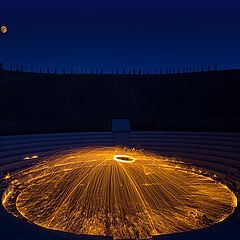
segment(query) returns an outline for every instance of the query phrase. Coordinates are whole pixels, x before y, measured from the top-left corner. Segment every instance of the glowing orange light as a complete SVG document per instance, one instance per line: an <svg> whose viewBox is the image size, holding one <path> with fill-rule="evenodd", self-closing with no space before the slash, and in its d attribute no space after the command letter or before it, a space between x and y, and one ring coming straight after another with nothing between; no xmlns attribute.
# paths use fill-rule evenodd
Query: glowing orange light
<svg viewBox="0 0 240 240"><path fill-rule="evenodd" d="M134 157L126 155L115 155L113 158L115 161L125 163L131 163L135 162L136 159Z"/></svg>
<svg viewBox="0 0 240 240"><path fill-rule="evenodd" d="M186 165L176 160L139 150L112 147L84 148L54 155L35 165L21 171L11 176L13 180L9 184L2 197L2 203L8 212L20 218L25 218L30 222L46 228L77 234L89 234L107 236L112 236L116 239L147 239L158 234L167 234L200 229L222 221L232 213L237 205L237 199L234 193L225 185L199 173L199 168L194 172Z"/></svg>
<svg viewBox="0 0 240 240"><path fill-rule="evenodd" d="M10 178L11 177L9 173L7 173L4 178L6 180Z"/></svg>

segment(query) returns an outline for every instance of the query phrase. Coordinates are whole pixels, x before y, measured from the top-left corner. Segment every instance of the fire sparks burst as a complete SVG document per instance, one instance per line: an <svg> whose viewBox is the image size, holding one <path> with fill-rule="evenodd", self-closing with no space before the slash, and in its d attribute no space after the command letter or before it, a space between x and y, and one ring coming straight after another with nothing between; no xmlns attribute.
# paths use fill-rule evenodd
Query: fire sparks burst
<svg viewBox="0 0 240 240"><path fill-rule="evenodd" d="M181 163L147 152L113 147L115 148L86 148L69 152L57 154L43 162L30 168L17 173L2 198L2 202L7 211L18 217L24 218L33 223L45 228L78 234L89 234L110 236L121 239L138 238L149 238L154 235L180 232L198 229L214 224L223 220L233 212L237 205L236 196L224 185L208 177L195 173Z"/></svg>

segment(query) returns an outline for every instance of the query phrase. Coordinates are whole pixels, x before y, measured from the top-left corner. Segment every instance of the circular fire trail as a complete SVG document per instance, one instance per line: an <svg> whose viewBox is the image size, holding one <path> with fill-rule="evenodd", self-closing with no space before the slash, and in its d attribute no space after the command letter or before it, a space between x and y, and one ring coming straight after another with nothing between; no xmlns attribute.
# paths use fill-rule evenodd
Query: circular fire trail
<svg viewBox="0 0 240 240"><path fill-rule="evenodd" d="M116 161L126 163L133 163L136 159L131 156L123 155L116 155L112 158Z"/></svg>
<svg viewBox="0 0 240 240"><path fill-rule="evenodd" d="M216 181L209 177L192 171L185 165L174 160L147 152L114 147L112 148L86 148L57 154L27 169L21 171L11 177L11 181L2 198L2 202L7 211L18 217L45 228L78 234L85 234L111 236L118 239L141 238L146 239L154 235L189 231L203 228L224 220L233 212L237 205L237 199L233 192L225 185Z"/></svg>

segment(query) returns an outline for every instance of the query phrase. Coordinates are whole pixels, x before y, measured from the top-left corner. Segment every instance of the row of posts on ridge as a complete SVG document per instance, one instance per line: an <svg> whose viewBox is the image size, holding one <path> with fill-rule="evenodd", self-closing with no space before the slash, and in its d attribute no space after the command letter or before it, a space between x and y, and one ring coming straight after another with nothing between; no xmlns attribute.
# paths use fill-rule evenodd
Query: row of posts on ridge
<svg viewBox="0 0 240 240"><path fill-rule="evenodd" d="M22 65L18 65L14 66L11 63L8 69L3 68L3 64L0 63L0 71L5 70L19 72L26 72L52 74L126 74L131 75L152 74L166 74L187 73L200 72L213 71L217 71L218 69L218 65L198 66L187 67L169 68L164 69L160 68L152 70L136 69L127 69L129 70L121 69L113 69L110 71L104 71L103 68L95 68L97 69L90 68L86 68L79 70L72 68L68 71L64 68L63 67L62 71L57 71L57 67L53 70L48 67L46 68L39 67L38 69L31 67L27 69Z"/></svg>

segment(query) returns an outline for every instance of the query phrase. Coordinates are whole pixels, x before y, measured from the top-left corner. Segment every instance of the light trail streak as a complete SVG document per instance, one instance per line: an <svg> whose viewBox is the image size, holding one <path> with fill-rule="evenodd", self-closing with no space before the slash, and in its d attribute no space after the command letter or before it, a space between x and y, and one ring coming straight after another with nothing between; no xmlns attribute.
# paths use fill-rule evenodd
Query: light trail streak
<svg viewBox="0 0 240 240"><path fill-rule="evenodd" d="M20 218L24 218L33 223L46 228L78 234L86 234L112 236L119 239L141 238L146 239L154 235L189 231L206 227L222 221L232 213L237 205L237 199L233 192L226 186L206 176L200 174L199 170L193 171L182 163L151 153L139 150L113 147L114 148L85 148L57 154L42 162L11 176L11 181L2 198L2 202L7 211Z"/></svg>
<svg viewBox="0 0 240 240"><path fill-rule="evenodd" d="M22 159L24 160L31 160L39 158L39 156L38 155L35 155L31 156L27 156Z"/></svg>

